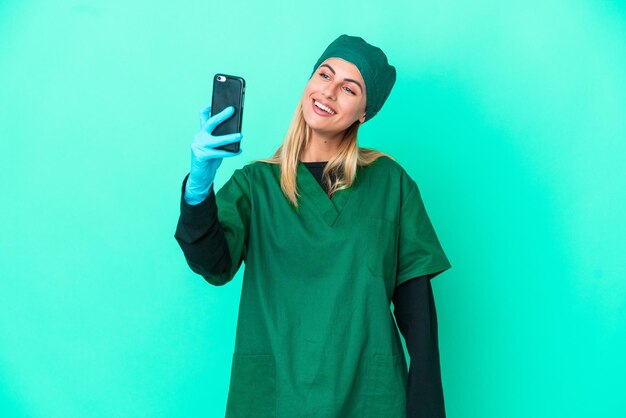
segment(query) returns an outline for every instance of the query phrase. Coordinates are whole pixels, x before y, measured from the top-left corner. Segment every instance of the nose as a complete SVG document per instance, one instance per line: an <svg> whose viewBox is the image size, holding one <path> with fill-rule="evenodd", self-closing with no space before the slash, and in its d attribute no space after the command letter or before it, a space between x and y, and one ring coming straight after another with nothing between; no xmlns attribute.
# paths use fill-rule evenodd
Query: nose
<svg viewBox="0 0 626 418"><path fill-rule="evenodd" d="M322 92L325 97L334 99L335 97L335 91L338 84L337 84L333 82L331 82L327 84L326 85Z"/></svg>

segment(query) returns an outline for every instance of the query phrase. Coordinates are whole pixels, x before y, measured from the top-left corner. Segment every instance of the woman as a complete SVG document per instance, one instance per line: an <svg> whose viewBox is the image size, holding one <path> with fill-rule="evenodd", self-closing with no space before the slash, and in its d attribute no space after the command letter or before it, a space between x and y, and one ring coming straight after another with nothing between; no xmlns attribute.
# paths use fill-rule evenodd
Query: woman
<svg viewBox="0 0 626 418"><path fill-rule="evenodd" d="M445 417L439 362L436 315L430 279L451 267L428 217L418 187L402 167L388 155L357 146L357 132L362 123L372 118L381 109L396 80L395 68L389 64L383 51L358 37L342 35L329 45L314 67L284 141L272 158L253 162L236 171L215 195L212 187L216 170L224 157L239 155L214 148L241 140L242 133L213 137L211 131L234 112L231 107L211 117L209 106L202 111L202 129L193 140L191 173L184 178L181 193L181 213L175 235L192 270L217 287L231 281L244 260L245 267L226 412L226 417L387 417ZM397 324L405 339L412 363L408 372L400 339L389 308L392 300Z"/></svg>

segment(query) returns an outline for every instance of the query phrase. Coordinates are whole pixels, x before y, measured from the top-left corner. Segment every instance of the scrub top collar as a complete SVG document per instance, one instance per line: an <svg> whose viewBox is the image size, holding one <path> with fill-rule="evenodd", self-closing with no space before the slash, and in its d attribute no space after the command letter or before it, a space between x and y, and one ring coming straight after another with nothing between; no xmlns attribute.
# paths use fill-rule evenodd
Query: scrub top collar
<svg viewBox="0 0 626 418"><path fill-rule="evenodd" d="M342 212L345 207L358 186L361 168L357 168L357 175L353 184L350 188L340 190L335 192L332 198L330 198L303 162L299 161L297 169L297 182L299 189L303 191L302 195L306 195L304 197L312 200L329 226L334 227Z"/></svg>

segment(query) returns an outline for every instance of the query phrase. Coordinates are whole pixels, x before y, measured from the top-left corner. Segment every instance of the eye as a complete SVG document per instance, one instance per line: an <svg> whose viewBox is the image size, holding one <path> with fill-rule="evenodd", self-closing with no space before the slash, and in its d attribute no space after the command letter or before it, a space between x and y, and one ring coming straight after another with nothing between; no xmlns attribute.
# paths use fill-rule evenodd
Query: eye
<svg viewBox="0 0 626 418"><path fill-rule="evenodd" d="M319 73L319 75L326 79L327 79L328 75L327 74L322 72L323 73Z"/></svg>
<svg viewBox="0 0 626 418"><path fill-rule="evenodd" d="M348 87L344 87L353 95L355 95L355 93Z"/></svg>

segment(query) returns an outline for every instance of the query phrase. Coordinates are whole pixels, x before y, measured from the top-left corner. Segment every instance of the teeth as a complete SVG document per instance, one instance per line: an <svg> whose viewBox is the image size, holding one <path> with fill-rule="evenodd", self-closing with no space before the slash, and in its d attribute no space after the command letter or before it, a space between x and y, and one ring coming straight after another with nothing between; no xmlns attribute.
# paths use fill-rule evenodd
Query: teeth
<svg viewBox="0 0 626 418"><path fill-rule="evenodd" d="M336 114L331 109L314 100L314 104L318 107L327 112L331 114Z"/></svg>

